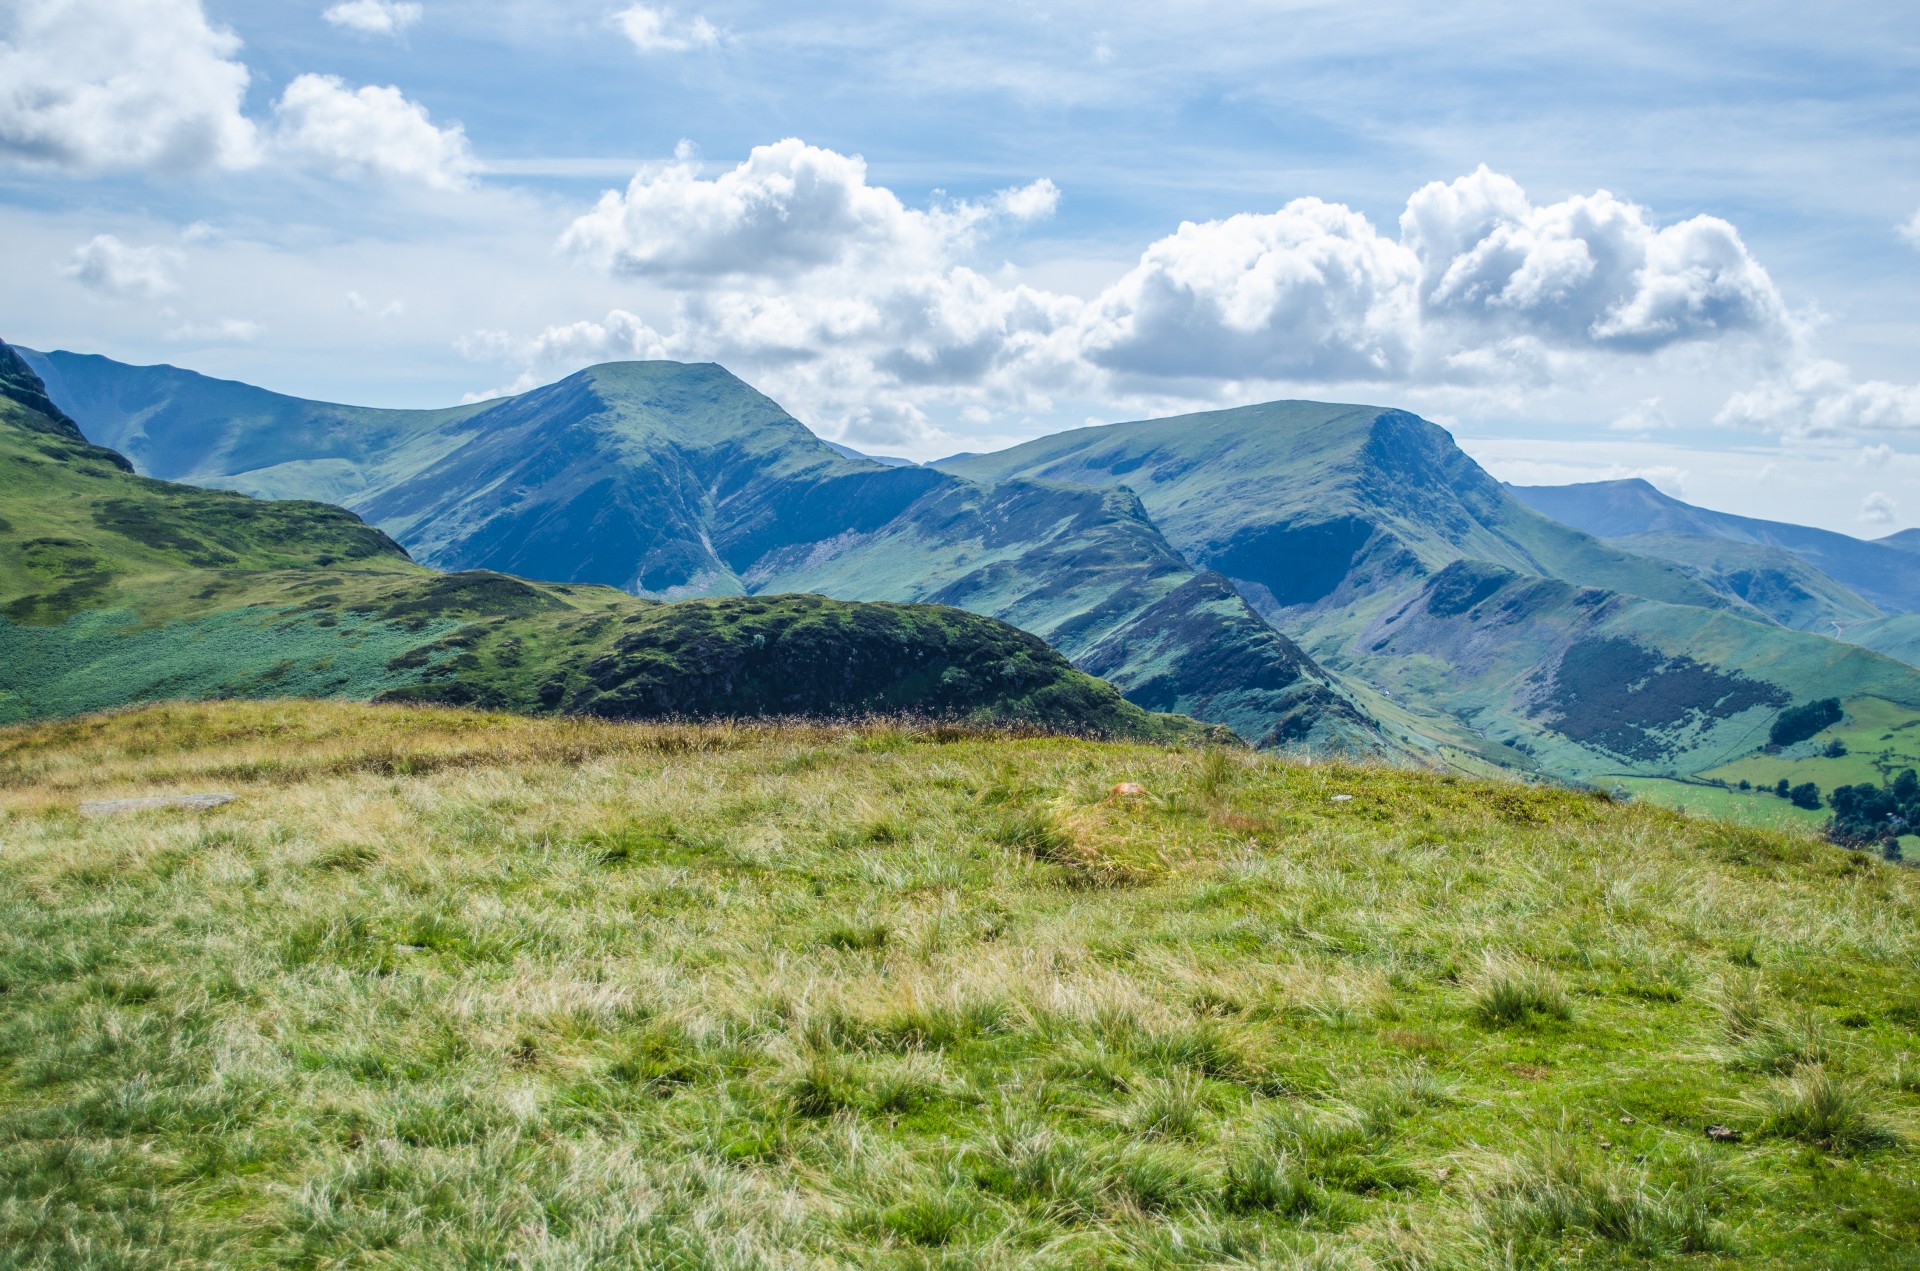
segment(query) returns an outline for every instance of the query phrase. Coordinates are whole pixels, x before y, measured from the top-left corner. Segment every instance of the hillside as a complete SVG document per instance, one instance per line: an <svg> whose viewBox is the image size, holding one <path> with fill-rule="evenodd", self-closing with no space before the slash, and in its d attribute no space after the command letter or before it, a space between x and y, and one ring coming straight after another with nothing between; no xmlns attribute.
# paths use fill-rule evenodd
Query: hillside
<svg viewBox="0 0 1920 1271"><path fill-rule="evenodd" d="M47 369L54 392L95 439L124 438L142 471L275 497L333 497L403 543L423 563L451 570L498 570L550 581L609 585L658 599L806 590L851 600L948 603L1013 623L1045 639L1083 669L1112 681L1137 704L1226 724L1254 743L1380 750L1386 745L1353 695L1256 614L1222 579L1191 567L1132 499L1026 480L985 486L926 468L885 464L829 446L770 400L718 366L655 362L602 365L517 397L446 412L374 411L299 401L169 368L131 368L105 359L56 353L30 356Z"/></svg>
<svg viewBox="0 0 1920 1271"><path fill-rule="evenodd" d="M484 570L442 575L415 564L398 544L342 509L312 502L268 501L135 476L121 455L90 444L46 398L29 368L0 347L0 723L71 714L157 699L280 696L386 697L607 716L847 715L904 711L1105 735L1206 737L1192 721L1150 715L1071 666L1041 641L1005 624L937 606L847 604L810 596L773 596L670 605L642 601L610 588L540 585Z"/></svg>
<svg viewBox="0 0 1920 1271"><path fill-rule="evenodd" d="M12 1265L103 1263L146 1266L1175 1267L1912 1267L1920 1240L1915 964L1920 945L1920 874L1786 833L1743 830L1562 791L1265 756L895 729L625 725L317 702L157 708L0 734L0 1257ZM212 790L238 796L218 809L76 815L83 801Z"/></svg>
<svg viewBox="0 0 1920 1271"><path fill-rule="evenodd" d="M1378 690L1406 713L1388 724L1443 738L1488 761L1564 777L1687 775L1725 763L1763 744L1772 717L1791 703L1824 696L1887 702L1920 718L1920 678L1913 669L1819 637L1781 629L1759 606L1787 613L1794 602L1789 586L1748 586L1751 598L1732 593L1730 560L1721 574L1640 554L1553 521L1521 503L1455 446L1445 431L1405 412L1304 402L1284 402L1184 417L1084 428L940 466L979 480L1042 479L1132 490L1172 544L1196 564L1227 576L1273 625L1292 634L1318 661L1349 680ZM1848 593L1828 580L1821 594L1837 604Z"/></svg>
<svg viewBox="0 0 1920 1271"><path fill-rule="evenodd" d="M1779 548L1790 552L1887 613L1920 611L1920 556L1887 541L1868 542L1826 530L1733 515L1695 507L1668 496L1641 479L1631 479L1553 487L1508 487L1515 498L1558 520L1608 539L1659 533Z"/></svg>
<svg viewBox="0 0 1920 1271"><path fill-rule="evenodd" d="M716 365L613 363L469 412L370 412L276 399L174 372L53 353L44 359L74 391L76 419L96 437L137 431L159 455L181 434L202 447L183 469L198 481L283 493L335 483L346 452L362 483L347 503L431 565L504 570L655 595L815 592L843 599L945 603L1005 620L1044 638L1082 670L1110 679L1137 705L1224 723L1255 744L1380 752L1479 772L1496 765L1566 779L1693 776L1751 753L1786 705L1826 697L1920 715L1920 673L1812 633L1878 618L1880 606L1777 544L1645 538L1624 546L1560 523L1527 506L1459 450L1445 431L1404 411L1297 401L1075 430L990 455L959 456L930 467L888 466L829 447L778 406ZM245 408L225 425L186 424L175 401L214 402L225 394ZM283 429L271 442L253 440L264 417L333 420L326 430Z"/></svg>
<svg viewBox="0 0 1920 1271"><path fill-rule="evenodd" d="M1884 617L1881 610L1849 588L1828 577L1799 554L1786 548L1683 533L1655 532L1609 539L1610 543L1626 551L1665 560L1681 566L1721 593L1740 599L1776 623L1797 630L1833 635L1836 629Z"/></svg>

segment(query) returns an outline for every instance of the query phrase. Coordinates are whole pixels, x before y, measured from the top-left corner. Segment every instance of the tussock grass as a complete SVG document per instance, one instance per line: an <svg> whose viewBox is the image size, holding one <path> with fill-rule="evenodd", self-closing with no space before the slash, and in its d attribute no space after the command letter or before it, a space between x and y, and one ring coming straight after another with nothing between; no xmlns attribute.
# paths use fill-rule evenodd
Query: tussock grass
<svg viewBox="0 0 1920 1271"><path fill-rule="evenodd" d="M1830 1073L1824 1063L1811 1063L1799 1068L1793 1075L1774 1084L1757 1101L1760 1133L1798 1139L1817 1146L1840 1151L1858 1151L1892 1145L1901 1137L1898 1131L1876 1107L1874 1096L1859 1083Z"/></svg>
<svg viewBox="0 0 1920 1271"><path fill-rule="evenodd" d="M901 725L611 725L432 710L262 703L159 708L0 733L0 1266L1095 1267L1877 1266L1920 1241L1913 1140L1920 876L1805 839L1726 827L1564 791L1478 784L1395 770ZM215 789L241 796L219 809L80 819L80 799Z"/></svg>
<svg viewBox="0 0 1920 1271"><path fill-rule="evenodd" d="M1502 1027L1524 1023L1534 1019L1567 1021L1573 1017L1572 1006L1557 976L1546 968L1530 962L1489 955L1470 985L1473 1016L1488 1027Z"/></svg>

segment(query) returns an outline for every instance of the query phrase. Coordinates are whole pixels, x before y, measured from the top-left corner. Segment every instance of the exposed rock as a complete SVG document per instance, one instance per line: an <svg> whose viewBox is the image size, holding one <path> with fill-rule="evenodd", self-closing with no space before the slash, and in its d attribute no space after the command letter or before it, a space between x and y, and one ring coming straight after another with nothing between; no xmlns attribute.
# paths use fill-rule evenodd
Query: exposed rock
<svg viewBox="0 0 1920 1271"><path fill-rule="evenodd" d="M209 809L235 800L238 796L229 792L206 792L198 793L124 799L83 801L79 806L80 813L89 816L102 816L160 808L180 807L197 810Z"/></svg>

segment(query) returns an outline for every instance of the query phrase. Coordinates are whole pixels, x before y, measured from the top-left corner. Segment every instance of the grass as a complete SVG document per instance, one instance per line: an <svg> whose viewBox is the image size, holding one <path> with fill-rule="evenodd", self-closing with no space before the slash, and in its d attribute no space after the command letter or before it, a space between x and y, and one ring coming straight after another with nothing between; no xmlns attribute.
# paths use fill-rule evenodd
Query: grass
<svg viewBox="0 0 1920 1271"><path fill-rule="evenodd" d="M1566 791L1255 755L981 734L953 727L610 724L416 708L270 702L172 706L0 731L0 1267L532 1266L751 1267L1895 1267L1920 1265L1920 1077L1920 875L1795 834L1725 825ZM220 809L81 818L80 800L213 788L240 795Z"/></svg>

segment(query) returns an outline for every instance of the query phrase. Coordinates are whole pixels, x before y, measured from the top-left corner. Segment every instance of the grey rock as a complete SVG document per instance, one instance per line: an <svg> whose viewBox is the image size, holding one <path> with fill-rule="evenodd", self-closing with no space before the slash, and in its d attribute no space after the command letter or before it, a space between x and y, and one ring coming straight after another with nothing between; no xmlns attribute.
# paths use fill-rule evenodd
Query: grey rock
<svg viewBox="0 0 1920 1271"><path fill-rule="evenodd" d="M151 809L177 807L201 810L213 808L232 801L239 796L230 792L197 793L126 799L82 801L79 806L80 813L89 816L104 816Z"/></svg>

